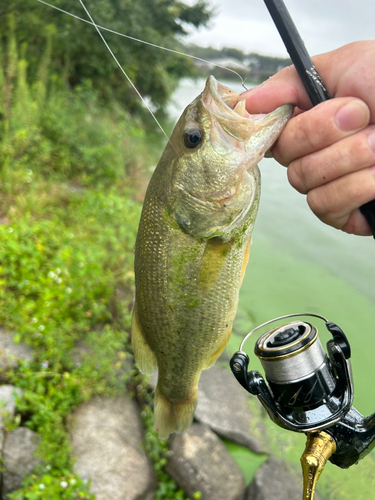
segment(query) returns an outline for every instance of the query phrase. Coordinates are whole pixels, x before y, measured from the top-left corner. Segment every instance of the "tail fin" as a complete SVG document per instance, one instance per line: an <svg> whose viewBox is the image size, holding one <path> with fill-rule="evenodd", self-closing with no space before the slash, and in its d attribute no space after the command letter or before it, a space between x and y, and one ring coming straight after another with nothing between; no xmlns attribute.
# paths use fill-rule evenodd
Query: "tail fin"
<svg viewBox="0 0 375 500"><path fill-rule="evenodd" d="M157 385L155 394L154 411L155 409L154 427L158 433L160 438L167 439L170 433L178 431L182 431L187 428L191 424L197 403L197 396L198 390L196 390L193 396L187 400L177 403L171 403L161 392Z"/></svg>

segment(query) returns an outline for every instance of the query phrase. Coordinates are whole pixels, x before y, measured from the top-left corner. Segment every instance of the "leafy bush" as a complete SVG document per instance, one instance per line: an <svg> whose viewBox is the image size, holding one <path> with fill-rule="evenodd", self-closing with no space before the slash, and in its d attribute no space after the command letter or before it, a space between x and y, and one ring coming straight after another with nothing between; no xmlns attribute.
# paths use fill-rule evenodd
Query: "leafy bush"
<svg viewBox="0 0 375 500"><path fill-rule="evenodd" d="M139 212L139 206L128 198L124 199L110 192L105 195L96 191L71 195L62 211L50 212L44 204L44 219L36 218L31 214L22 214L14 208L12 224L0 226L0 261L2 266L0 288L0 321L19 332L18 339L24 339L33 345L49 349L48 354L53 357L59 357L62 350L70 348L81 334L92 327L114 321L109 311L115 288L119 284L128 289L132 281L132 255ZM58 328L61 333L52 340L47 336ZM17 221L14 212L21 218Z"/></svg>
<svg viewBox="0 0 375 500"><path fill-rule="evenodd" d="M9 18L9 35L5 55L1 57L1 39L0 44L0 123L0 167L4 187L14 185L11 178L13 172L21 169L42 174L46 178L57 178L77 181L81 185L103 185L108 186L120 181L126 182L126 172L140 162L138 152L145 140L145 134L140 122L131 117L122 107L114 103L100 104L97 95L88 80L84 80L72 92L57 78L52 85L48 69L51 57L51 30L44 53L39 64L38 77L32 84L28 82L27 61L19 56L15 34L14 20ZM147 153L143 161L149 160Z"/></svg>

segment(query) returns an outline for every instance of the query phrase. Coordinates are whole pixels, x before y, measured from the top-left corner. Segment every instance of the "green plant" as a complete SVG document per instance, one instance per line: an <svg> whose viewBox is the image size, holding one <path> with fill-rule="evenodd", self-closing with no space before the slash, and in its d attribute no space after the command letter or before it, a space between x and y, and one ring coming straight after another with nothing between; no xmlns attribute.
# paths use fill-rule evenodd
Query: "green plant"
<svg viewBox="0 0 375 500"><path fill-rule="evenodd" d="M94 500L95 496L88 491L88 485L87 481L80 478L74 474L56 475L48 465L40 475L33 474L26 479L24 483L24 488L8 495L8 498L12 500Z"/></svg>

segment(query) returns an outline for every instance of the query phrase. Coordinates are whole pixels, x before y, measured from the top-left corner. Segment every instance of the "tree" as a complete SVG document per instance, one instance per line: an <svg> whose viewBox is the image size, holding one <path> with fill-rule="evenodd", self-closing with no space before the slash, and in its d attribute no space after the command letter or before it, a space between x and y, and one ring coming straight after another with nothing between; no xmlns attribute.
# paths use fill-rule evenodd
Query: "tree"
<svg viewBox="0 0 375 500"><path fill-rule="evenodd" d="M13 14L16 25L15 29L17 42L22 48L20 55L28 61L28 76L31 80L36 77L36 69L45 49L48 33L52 34L52 47L51 72L55 81L64 80L72 86L80 84L85 80L90 80L103 98L107 100L114 98L133 111L140 105L139 100L105 47L94 27L37 2L36 0L0 0L0 39L5 45L8 31L8 14ZM188 26L200 27L207 24L212 14L205 0L200 0L191 7L177 0L83 0L86 6L96 23L133 37L173 49L177 47L177 40L185 35ZM141 94L150 98L154 106L162 108L179 79L192 73L192 65L188 59L144 44L108 33L102 32L117 58ZM77 0L50 0L52 4L87 20L86 14Z"/></svg>

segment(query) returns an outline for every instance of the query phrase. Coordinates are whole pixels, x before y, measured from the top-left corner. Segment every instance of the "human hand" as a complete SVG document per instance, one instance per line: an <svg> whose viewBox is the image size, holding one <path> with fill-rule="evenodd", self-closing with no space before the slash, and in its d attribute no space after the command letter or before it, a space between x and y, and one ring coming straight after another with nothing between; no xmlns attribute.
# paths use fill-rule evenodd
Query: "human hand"
<svg viewBox="0 0 375 500"><path fill-rule="evenodd" d="M283 165L288 167L288 178L291 185L300 192L307 195L307 201L311 209L323 222L349 233L360 235L372 235L371 229L358 207L375 198L375 41L351 43L334 51L312 57L315 67L322 78L332 99L313 107L293 66L284 69L261 85L242 94L246 99L246 108L251 113L267 113L284 103L293 103L296 107L293 118L289 121L272 150L274 158Z"/></svg>

